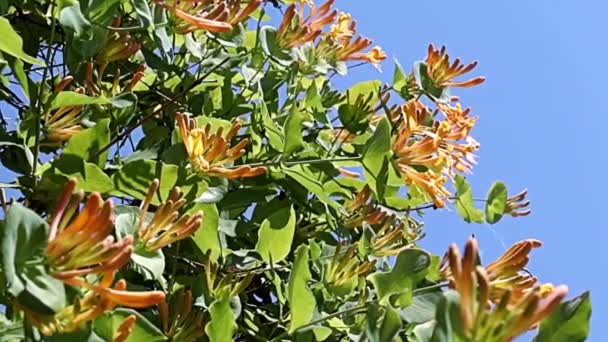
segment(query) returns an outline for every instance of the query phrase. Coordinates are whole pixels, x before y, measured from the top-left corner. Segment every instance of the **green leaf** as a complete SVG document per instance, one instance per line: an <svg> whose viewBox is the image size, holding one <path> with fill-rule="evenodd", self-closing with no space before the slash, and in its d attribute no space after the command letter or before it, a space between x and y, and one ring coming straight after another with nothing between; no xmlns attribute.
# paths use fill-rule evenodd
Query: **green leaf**
<svg viewBox="0 0 608 342"><path fill-rule="evenodd" d="M377 195L378 199L383 199L388 177L389 159L391 155L391 130L390 125L387 119L383 118L379 123L373 135L365 146L362 157L363 170L368 184L372 190Z"/></svg>
<svg viewBox="0 0 608 342"><path fill-rule="evenodd" d="M534 342L581 342L586 340L589 332L589 326L592 308L591 309L590 293L586 292L572 300L561 303L560 307L552 313L546 319L541 322L538 335L534 338Z"/></svg>
<svg viewBox="0 0 608 342"><path fill-rule="evenodd" d="M289 278L287 290L287 299L289 303L291 312L291 321L289 325L289 332L290 334L300 327L310 322L313 317L316 305L315 297L307 284L312 278L309 268L309 255L308 246L304 245L300 245L295 252L295 258Z"/></svg>
<svg viewBox="0 0 608 342"><path fill-rule="evenodd" d="M155 25L154 24L154 16L147 0L130 0L138 16L138 18L143 27L149 30L153 30Z"/></svg>
<svg viewBox="0 0 608 342"><path fill-rule="evenodd" d="M495 182L491 187L488 193L487 198L485 210L486 217L486 221L491 224L495 224L501 219L504 214L506 209L507 196L507 189L505 184L501 182Z"/></svg>
<svg viewBox="0 0 608 342"><path fill-rule="evenodd" d="M47 111L51 111L63 107L79 106L88 105L101 105L110 104L111 102L109 99L103 96L97 97L93 97L89 96L79 93L71 91L63 91L56 94L52 99L48 106Z"/></svg>
<svg viewBox="0 0 608 342"><path fill-rule="evenodd" d="M59 22L63 27L71 29L76 37L80 37L84 38L84 33L89 30L91 26L90 22L86 19L81 10L80 3L75 0L64 0L60 2L60 9Z"/></svg>
<svg viewBox="0 0 608 342"><path fill-rule="evenodd" d="M309 191L315 195L324 203L334 208L339 209L341 208L337 202L330 199L325 190L322 184L317 181L311 174L308 168L301 165L297 165L289 168L283 168L282 171L288 176L292 178L301 185Z"/></svg>
<svg viewBox="0 0 608 342"><path fill-rule="evenodd" d="M37 59L26 54L23 50L23 40L19 35L13 28L10 23L6 18L0 17L0 32L3 32L0 36L0 51L22 60L28 63L37 65L44 66L44 62L37 60Z"/></svg>
<svg viewBox="0 0 608 342"><path fill-rule="evenodd" d="M440 290L435 292L419 293L414 294L413 301L411 305L398 311L401 318L409 323L418 324L427 322L432 320L435 316L438 303L443 298L443 294Z"/></svg>
<svg viewBox="0 0 608 342"><path fill-rule="evenodd" d="M161 196L154 196L151 203L154 205L158 205L167 198L170 192L175 186L179 186L184 194L184 198L192 200L207 190L207 184L199 175L188 175L187 170L176 165L170 165L150 160L136 160L122 166L112 177L115 188L121 195L127 195L142 200L145 198L151 183L157 177L160 182L158 194Z"/></svg>
<svg viewBox="0 0 608 342"><path fill-rule="evenodd" d="M217 299L213 302L209 308L209 311L211 319L205 328L205 330L209 338L210 342L228 342L232 341L232 337L237 327L233 311L231 309L231 301L229 296L224 296L223 298Z"/></svg>
<svg viewBox="0 0 608 342"><path fill-rule="evenodd" d="M284 154L284 157L287 157L293 153L300 151L304 147L304 143L302 134L303 128L303 122L304 118L302 113L295 107L293 107L292 111L286 120L284 126L284 131L285 141L283 150Z"/></svg>
<svg viewBox="0 0 608 342"><path fill-rule="evenodd" d="M110 132L109 127L110 123L110 119L102 119L96 123L96 125L80 132L71 138L63 151L64 154L70 154L81 158L87 162L92 163L102 168L105 166L108 154L108 150L100 153L101 149L108 145L110 142Z"/></svg>
<svg viewBox="0 0 608 342"><path fill-rule="evenodd" d="M272 148L273 148L277 151L282 152L285 145L285 138L282 131L278 126L272 119L267 105L266 105L265 101L261 101L259 108L260 108L259 112L261 116L264 129L264 135L268 138L268 142ZM260 95L262 99L264 95Z"/></svg>
<svg viewBox="0 0 608 342"><path fill-rule="evenodd" d="M464 177L460 175L456 175L455 180L456 193L455 206L458 213L465 221L469 223L473 222L477 223L481 223L484 221L484 217L483 212L475 207L473 199L472 191L470 186Z"/></svg>
<svg viewBox="0 0 608 342"><path fill-rule="evenodd" d="M215 204L201 203L197 203L189 212L193 214L199 211L203 211L203 221L201 227L197 230L193 236L193 239L198 248L204 253L210 252L210 259L213 261L217 261L221 253L221 245L219 235L219 213Z"/></svg>
<svg viewBox="0 0 608 342"><path fill-rule="evenodd" d="M29 99L30 95L29 94L29 84L30 80L27 74L24 70L24 64L22 60L18 58L12 57L7 56L7 60L12 71L15 77L19 83L21 87L23 94Z"/></svg>
<svg viewBox="0 0 608 342"><path fill-rule="evenodd" d="M458 293L452 290L445 293L438 306L436 312L435 322L436 322L432 336L429 342L463 342L468 341L461 337L462 335L462 331L460 315L460 303Z"/></svg>
<svg viewBox="0 0 608 342"><path fill-rule="evenodd" d="M262 50L266 55L274 61L284 66L288 66L294 59L282 49L279 45L277 41L276 36L277 31L274 27L270 26L265 26L260 29L260 34L259 39Z"/></svg>
<svg viewBox="0 0 608 342"><path fill-rule="evenodd" d="M376 291L381 304L390 304L399 307L405 307L411 304L412 300L413 290L416 284L425 277L431 262L431 258L429 254L421 250L415 249L408 249L403 251L398 255L394 266L390 271L384 272L377 272L367 277L372 283Z"/></svg>
<svg viewBox="0 0 608 342"><path fill-rule="evenodd" d="M77 189L87 192L91 192L110 193L114 188L112 179L103 172L97 165L86 162L79 157L71 154L61 154L58 159L52 162L51 167L45 170L42 175L41 188L53 192L60 192L67 179L74 177L78 182Z"/></svg>
<svg viewBox="0 0 608 342"><path fill-rule="evenodd" d="M119 308L107 313L95 320L93 324L93 330L97 335L106 341L112 341L115 333L122 323L128 316L133 315L137 317L135 324L126 342L138 342L142 341L151 342L166 341L167 339L161 331L156 326L151 323L142 315L135 310Z"/></svg>
<svg viewBox="0 0 608 342"><path fill-rule="evenodd" d="M382 306L372 305L368 311L367 316L368 321L367 323L366 336L370 342L393 342L402 327L401 319L397 311L390 306L380 307ZM380 325L377 324L381 315L380 311L385 311Z"/></svg>
<svg viewBox="0 0 608 342"><path fill-rule="evenodd" d="M276 211L263 221L258 232L258 240L256 246L256 250L266 263L279 262L283 260L289 255L294 237L296 221L296 216L293 207L285 207Z"/></svg>
<svg viewBox="0 0 608 342"><path fill-rule="evenodd" d="M9 293L18 299L20 304L43 314L52 314L63 308L66 304L65 291L62 282L47 274L42 262L48 234L48 224L34 212L18 204L12 204L7 211L5 219L0 225L0 245L2 249L2 268Z"/></svg>

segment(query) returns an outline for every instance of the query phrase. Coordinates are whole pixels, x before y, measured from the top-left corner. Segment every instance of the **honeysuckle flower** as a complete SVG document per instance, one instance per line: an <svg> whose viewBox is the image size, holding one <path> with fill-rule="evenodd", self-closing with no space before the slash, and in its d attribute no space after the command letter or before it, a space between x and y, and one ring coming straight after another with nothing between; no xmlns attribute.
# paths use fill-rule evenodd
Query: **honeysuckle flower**
<svg viewBox="0 0 608 342"><path fill-rule="evenodd" d="M451 194L445 186L448 178L440 174L430 171L422 172L418 171L411 167L407 167L403 165L397 165L398 169L404 178L406 185L411 186L415 186L421 189L425 193L430 196L436 208L444 208L446 200Z"/></svg>
<svg viewBox="0 0 608 342"><path fill-rule="evenodd" d="M104 44L96 56L95 59L97 63L104 66L112 62L127 59L136 53L141 47L141 43L135 39L128 31L118 30L111 30L108 35ZM113 21L111 25L112 28L119 28L121 23L121 18L117 17Z"/></svg>
<svg viewBox="0 0 608 342"><path fill-rule="evenodd" d="M133 308L143 308L155 305L164 300L164 293L160 291L130 292L126 290L126 282L121 279L111 288L115 275L115 271L105 272L97 285L89 283L81 278L77 277L66 279L65 283L85 291L83 295L75 297L73 304L66 307L53 315L46 315L38 313L17 305L18 310L22 311L43 334L48 336L57 333L67 333L75 331L83 325L96 319L106 312L111 310L118 305L122 305ZM120 329L123 337L128 332L132 319L124 320Z"/></svg>
<svg viewBox="0 0 608 342"><path fill-rule="evenodd" d="M131 75L130 79L121 78L120 70L116 70L115 74L114 74L112 83L102 83L104 66L99 67L96 81L94 78L94 63L87 63L85 66L85 79L87 92L92 95L96 96L103 95L107 97L113 97L125 92L133 91L132 90L142 78L146 68L144 64L140 64Z"/></svg>
<svg viewBox="0 0 608 342"><path fill-rule="evenodd" d="M463 109L459 103L454 106L451 106L443 104L439 104L438 107L445 117L446 126L448 127L447 134L448 132L447 138L454 140L461 140L466 139L477 121L477 117L469 117L471 110L470 108Z"/></svg>
<svg viewBox="0 0 608 342"><path fill-rule="evenodd" d="M167 200L158 207L154 213L152 218L149 222L146 220L147 212L153 197L158 189L160 183L158 179L155 179L150 186L148 193L140 208L141 212L139 223L138 235L146 250L151 252L157 250L177 241L181 240L190 236L200 227L203 218L202 211L194 215L187 214L180 217L179 211L186 202L183 198L179 187L175 187L171 192Z"/></svg>
<svg viewBox="0 0 608 342"><path fill-rule="evenodd" d="M532 211L528 208L531 202L526 200L527 190L524 190L516 195L508 198L506 203L505 214L515 217L528 216Z"/></svg>
<svg viewBox="0 0 608 342"><path fill-rule="evenodd" d="M130 315L124 319L114 334L112 338L112 342L123 342L127 341L128 337L129 337L137 320L137 316L133 315Z"/></svg>
<svg viewBox="0 0 608 342"><path fill-rule="evenodd" d="M435 49L434 44L429 44L426 61L427 73L435 87L471 87L483 83L486 79L483 77L477 77L461 82L454 81L453 79L469 72L476 67L477 62L475 61L467 65L462 65L458 57L451 65L450 62L449 57L446 52L446 47L444 46L439 50Z"/></svg>
<svg viewBox="0 0 608 342"><path fill-rule="evenodd" d="M164 8L171 13L176 23L176 33L185 34L198 30L202 30L219 33L232 31L235 25L249 17L261 4L261 0L250 0L243 9L241 0L169 0L165 1L161 0L154 0L158 5Z"/></svg>
<svg viewBox="0 0 608 342"><path fill-rule="evenodd" d="M230 272L224 274L222 273L218 264L208 258L204 264L204 271L206 291L212 298L220 298L224 296L234 297L238 295L248 288L254 278L255 274L253 271L246 274Z"/></svg>
<svg viewBox="0 0 608 342"><path fill-rule="evenodd" d="M344 223L346 227L353 228L360 227L364 222L372 225L382 223L387 216L387 213L374 206L371 200L371 189L366 185L353 199L345 203L345 208L350 216L346 219Z"/></svg>
<svg viewBox="0 0 608 342"><path fill-rule="evenodd" d="M556 309L567 293L567 287L547 285L528 287L524 294L519 294L519 287L506 287L497 295L493 290L501 278L496 278L496 274L506 272L510 274L526 265L528 251L537 245L537 240L527 240L516 245L501 258L487 268L478 265L478 248L476 239L469 239L466 244L464 254L461 258L457 245L451 245L444 261L443 271L450 274L450 285L460 296L460 316L465 336L473 341L503 342L515 337L534 327L544 318Z"/></svg>
<svg viewBox="0 0 608 342"><path fill-rule="evenodd" d="M52 143L60 143L68 140L83 129L81 125L82 118L81 117L83 106L65 106L45 113L43 117L43 130L46 140ZM67 76L54 87L54 93L58 93L64 90L73 80L73 76ZM78 93L83 93L85 89L78 88L74 91Z"/></svg>
<svg viewBox="0 0 608 342"><path fill-rule="evenodd" d="M99 273L118 270L129 261L133 248L133 236L128 236L116 242L113 236L113 225L112 202L108 200L104 202L98 193L91 194L83 208L79 210L80 204L84 197L82 192L72 195L77 183L75 179L70 179L66 184L57 204L56 210L51 218L50 232L45 254L52 271L54 277L64 280L74 277L78 277L93 273Z"/></svg>
<svg viewBox="0 0 608 342"><path fill-rule="evenodd" d="M230 130L225 135L221 127L212 133L210 123L203 128L198 128L195 120L185 114L179 113L176 116L181 136L189 158L190 163L194 170L209 175L231 179L253 177L266 173L266 167L261 167L241 166L233 168L227 168L225 164L232 163L245 154L245 148L248 143L248 139L242 139L235 145L231 147L230 142L241 127L239 123L233 122Z"/></svg>
<svg viewBox="0 0 608 342"><path fill-rule="evenodd" d="M170 302L165 301L160 303L159 307L159 311L162 325L163 333L173 341L195 341L196 339L205 335L205 330L206 318L203 312L194 308L192 294L190 290L181 289L172 297Z"/></svg>
<svg viewBox="0 0 608 342"><path fill-rule="evenodd" d="M300 1L297 7L295 3L288 7L284 15L276 35L277 41L280 47L284 49L289 49L313 42L321 35L325 27L331 24L335 21L337 14L337 10L332 10L332 6L335 0L329 0L316 9L312 1Z"/></svg>
<svg viewBox="0 0 608 342"><path fill-rule="evenodd" d="M349 293L351 288L356 285L357 281L373 270L374 264L370 261L360 260L356 256L356 246L352 246L345 252L341 252L340 244L335 252L331 262L325 267L323 279L327 287L339 295Z"/></svg>

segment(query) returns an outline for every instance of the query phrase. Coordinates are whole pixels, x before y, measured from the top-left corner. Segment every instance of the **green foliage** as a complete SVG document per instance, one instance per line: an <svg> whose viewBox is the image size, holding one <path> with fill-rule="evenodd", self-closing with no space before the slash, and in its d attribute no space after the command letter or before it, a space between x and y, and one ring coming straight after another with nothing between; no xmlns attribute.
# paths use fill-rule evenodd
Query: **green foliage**
<svg viewBox="0 0 608 342"><path fill-rule="evenodd" d="M460 304L482 295L462 296L463 285L447 291L457 278L450 262L422 250L418 243L425 235L422 218L445 206L456 211L466 222L496 224L505 216L527 216L526 191L509 199L505 183L494 182L485 199L478 199L464 175L473 168L478 145L470 133L477 119L452 101L456 74L443 50L432 50L438 56L415 62L409 70L396 61L391 83L374 79L337 88L334 76L349 77L359 63L379 67L386 54L356 32L351 18L334 10L332 1L315 9L314 20L306 19L308 1L271 1L25 0L0 3L0 164L17 176L0 184L12 201L1 202L0 229L0 304L7 308L0 317L0 342L7 341L278 341L471 341ZM539 320L540 331L535 341L583 341L588 333L590 298L586 293ZM517 290L501 278L491 292ZM508 267L507 279L522 276Z"/></svg>

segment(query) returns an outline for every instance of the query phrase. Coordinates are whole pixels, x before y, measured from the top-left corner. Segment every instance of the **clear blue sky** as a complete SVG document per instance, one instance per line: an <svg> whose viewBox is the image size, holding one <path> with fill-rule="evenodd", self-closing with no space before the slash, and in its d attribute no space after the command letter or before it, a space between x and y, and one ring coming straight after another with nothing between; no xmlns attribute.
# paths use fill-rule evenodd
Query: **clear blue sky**
<svg viewBox="0 0 608 342"><path fill-rule="evenodd" d="M429 1L338 1L336 6L349 12L358 20L360 32L372 38L405 67L424 56L428 42L447 45L450 56L460 56L465 61L480 60L475 74L487 76L486 83L476 88L456 91L465 105L471 106L480 119L473 133L482 146L478 165L469 179L478 197L483 197L493 180L504 180L512 193L528 187L533 209L532 216L519 219L506 218L495 226L461 224L455 212L436 212L426 217L428 236L422 245L435 253L442 253L453 240L461 246L472 232L479 238L484 260L489 261L498 256L510 244L523 238L536 238L544 241L544 247L533 252L530 268L542 281L568 285L572 296L588 289L592 291L593 315L590 341L608 341L608 295L605 284L608 279L605 275L608 229L603 217L607 184L604 178L608 164L608 154L605 149L608 123L608 112L605 106L608 72L604 65L608 52L608 2L600 0L544 0L488 1L478 0L456 1L441 0ZM372 68L355 72L361 80L376 77ZM383 78L389 82L392 76L392 63L385 63Z"/></svg>

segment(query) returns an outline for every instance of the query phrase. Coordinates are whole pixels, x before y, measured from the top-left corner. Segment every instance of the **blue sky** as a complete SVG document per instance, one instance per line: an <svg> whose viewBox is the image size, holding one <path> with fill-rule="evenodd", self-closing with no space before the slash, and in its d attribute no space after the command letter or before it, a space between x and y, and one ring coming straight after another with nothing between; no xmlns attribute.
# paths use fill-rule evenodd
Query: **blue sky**
<svg viewBox="0 0 608 342"><path fill-rule="evenodd" d="M476 59L480 62L473 74L487 76L486 84L454 93L481 118L472 134L480 141L479 164L469 178L477 197L483 197L494 180L504 180L513 194L528 187L533 209L532 216L518 219L507 218L496 225L470 225L459 221L456 212L435 212L425 217L427 237L422 246L436 253L442 253L453 240L462 246L469 235L474 234L479 238L484 260L491 261L504 251L504 247L526 237L543 240L543 247L533 252L529 269L544 282L569 285L571 296L588 289L592 291L593 313L590 341L608 341L608 326L600 324L608 318L608 295L605 291L604 256L608 239L607 226L599 214L606 210L603 197L608 186L602 177L608 164L608 154L604 149L608 114L604 103L608 71L601 66L608 53L608 23L605 19L608 3L600 0L590 1L541 0L491 1L474 0L462 1L338 1L335 6L351 13L358 21L359 32L372 38L405 67L424 56L428 43L445 44L452 57L460 56L466 62ZM373 69L355 71L357 80L377 77ZM392 62L387 62L382 77L388 82L392 76Z"/></svg>

